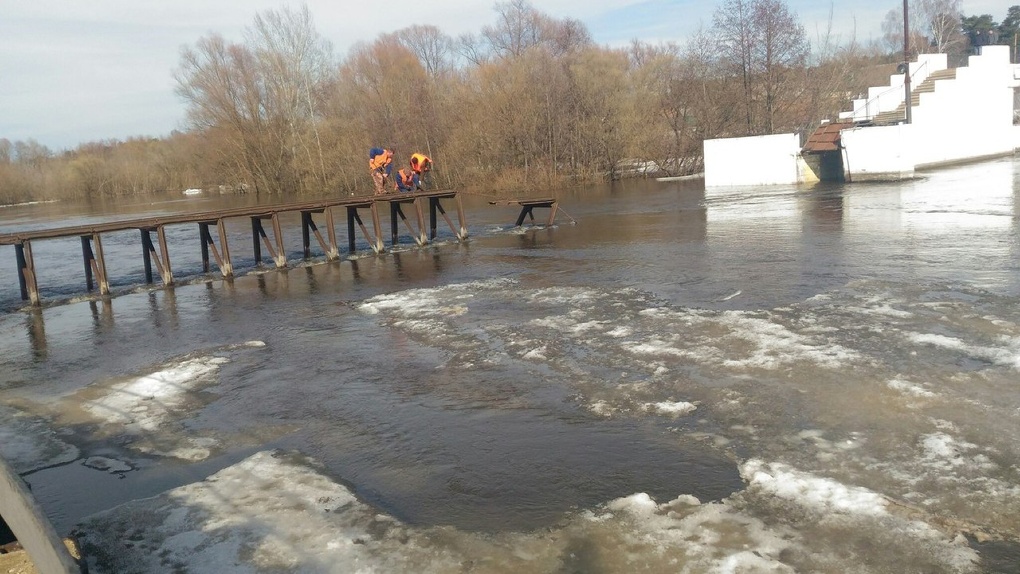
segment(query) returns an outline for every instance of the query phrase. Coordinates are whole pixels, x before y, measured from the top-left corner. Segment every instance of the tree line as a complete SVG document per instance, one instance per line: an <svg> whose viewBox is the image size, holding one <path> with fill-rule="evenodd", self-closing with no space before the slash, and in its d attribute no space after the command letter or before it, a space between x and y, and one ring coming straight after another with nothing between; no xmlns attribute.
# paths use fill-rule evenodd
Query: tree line
<svg viewBox="0 0 1020 574"><path fill-rule="evenodd" d="M523 0L495 3L493 23L472 34L452 37L433 26L415 25L355 46L338 59L330 42L317 32L308 8L271 10L257 15L238 43L212 33L183 49L175 76L179 96L186 102L188 129L165 137L93 142L56 154L36 142L0 141L0 203L53 199L89 199L193 188L305 197L370 193L366 150L375 145L393 149L400 164L416 151L433 158L437 185L503 193L617 178L634 166L653 162L667 175L693 174L702 169L702 141L713 138L811 130L822 119L832 118L868 86L886 82L890 66L903 59L891 26L885 38L867 45L823 31L812 41L784 0L724 0L716 7L712 24L682 43L649 43L637 40L622 49L596 45L582 21L550 17ZM940 40L947 14L954 18L960 46L970 46L958 0L914 0L913 45L920 51L945 50ZM1001 26L1015 26L1020 6L1013 6Z"/></svg>

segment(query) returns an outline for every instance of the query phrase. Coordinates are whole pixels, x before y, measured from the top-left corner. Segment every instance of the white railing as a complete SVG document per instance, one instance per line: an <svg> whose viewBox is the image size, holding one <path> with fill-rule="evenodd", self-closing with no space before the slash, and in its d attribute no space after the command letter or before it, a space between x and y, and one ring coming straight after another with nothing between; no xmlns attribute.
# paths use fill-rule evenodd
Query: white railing
<svg viewBox="0 0 1020 574"><path fill-rule="evenodd" d="M880 113L892 111L905 102L905 91L903 83L896 85L891 85L873 96L869 93L870 98L850 112L840 113L840 119L850 119L855 122L867 121L871 120ZM911 73L911 92L921 83L927 79L930 74L928 68L930 60L924 59ZM855 103L861 100L856 98ZM896 74L901 76L904 74Z"/></svg>

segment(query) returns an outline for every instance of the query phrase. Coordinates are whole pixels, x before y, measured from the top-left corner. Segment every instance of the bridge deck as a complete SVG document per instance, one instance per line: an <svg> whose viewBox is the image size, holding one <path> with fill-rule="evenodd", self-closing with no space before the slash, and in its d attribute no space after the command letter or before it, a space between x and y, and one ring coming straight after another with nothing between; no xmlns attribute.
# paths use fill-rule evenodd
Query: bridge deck
<svg viewBox="0 0 1020 574"><path fill-rule="evenodd" d="M234 276L224 221L231 218L250 218L252 227L252 246L256 263L262 264L262 245L266 248L277 267L286 267L287 261L279 215L285 213L300 213L304 258L311 257L311 237L315 237L328 260L339 259L333 211L339 209L346 210L349 252L355 252L356 227L360 229L371 248L377 253L383 251L379 206L389 206L392 244L397 245L399 221L403 222L417 244L422 245L435 238L438 215L442 216L459 240L467 239L467 231L462 202L457 192L450 190L435 190L246 207L149 217L82 225L20 231L0 235L0 245L15 246L22 298L39 305L40 301L35 262L32 253L32 241L60 238L80 237L87 289L91 291L97 282L101 295L110 293L102 247L102 234L135 229L140 232L146 282L153 283L153 265L166 287L174 283L165 229L168 225L199 224L203 272L210 272L210 254L214 257L224 278ZM455 199L459 226L455 226L440 202L444 199ZM324 238L315 222L316 214L324 215L328 240ZM401 206L413 205L415 222L409 221ZM367 210L371 218L372 230L362 220L360 210ZM263 224L264 219L271 221L272 241ZM425 209L429 212L428 228L425 221ZM156 232L158 242L153 241L151 232ZM209 229L215 225L215 234Z"/></svg>

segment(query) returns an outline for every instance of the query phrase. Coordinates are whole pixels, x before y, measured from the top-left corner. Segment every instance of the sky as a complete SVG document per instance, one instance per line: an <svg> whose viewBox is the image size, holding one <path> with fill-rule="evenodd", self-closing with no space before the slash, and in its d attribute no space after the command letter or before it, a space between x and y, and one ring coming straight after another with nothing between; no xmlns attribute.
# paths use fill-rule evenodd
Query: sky
<svg viewBox="0 0 1020 574"><path fill-rule="evenodd" d="M257 14L286 7L296 11L306 4L318 32L333 44L336 56L343 57L352 45L416 24L433 24L451 36L477 32L495 20L494 3L463 0L356 2L348 0L176 0L172 1L102 0L75 2L64 0L0 0L0 138L16 141L34 140L57 152L85 142L142 136L161 137L185 128L185 104L175 92L174 72L179 66L181 49L214 32L238 43ZM683 41L701 27L710 28L713 12L723 0L532 0L533 7L550 16L575 18L585 23L597 44L620 47L635 39L650 42ZM786 0L788 7L796 13L812 41L824 34L831 17L833 32L841 38L865 41L881 38L880 23L888 11L903 5L896 0L866 0L827 2L816 0ZM963 0L964 15L989 14L1000 22L1010 5L1020 0Z"/></svg>

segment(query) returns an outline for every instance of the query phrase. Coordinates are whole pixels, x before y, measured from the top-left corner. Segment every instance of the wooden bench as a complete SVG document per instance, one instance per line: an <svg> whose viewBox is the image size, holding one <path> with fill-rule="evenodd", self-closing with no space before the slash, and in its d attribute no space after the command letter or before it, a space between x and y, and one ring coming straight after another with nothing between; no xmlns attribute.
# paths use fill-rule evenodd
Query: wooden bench
<svg viewBox="0 0 1020 574"><path fill-rule="evenodd" d="M529 217L533 223L535 219L532 211L536 208L549 208L550 212L547 222L547 226L553 225L559 208L557 200L553 198L531 198L527 199L518 199L496 200L488 202L492 205L511 205L520 206L521 210L515 225L521 227L526 217Z"/></svg>

